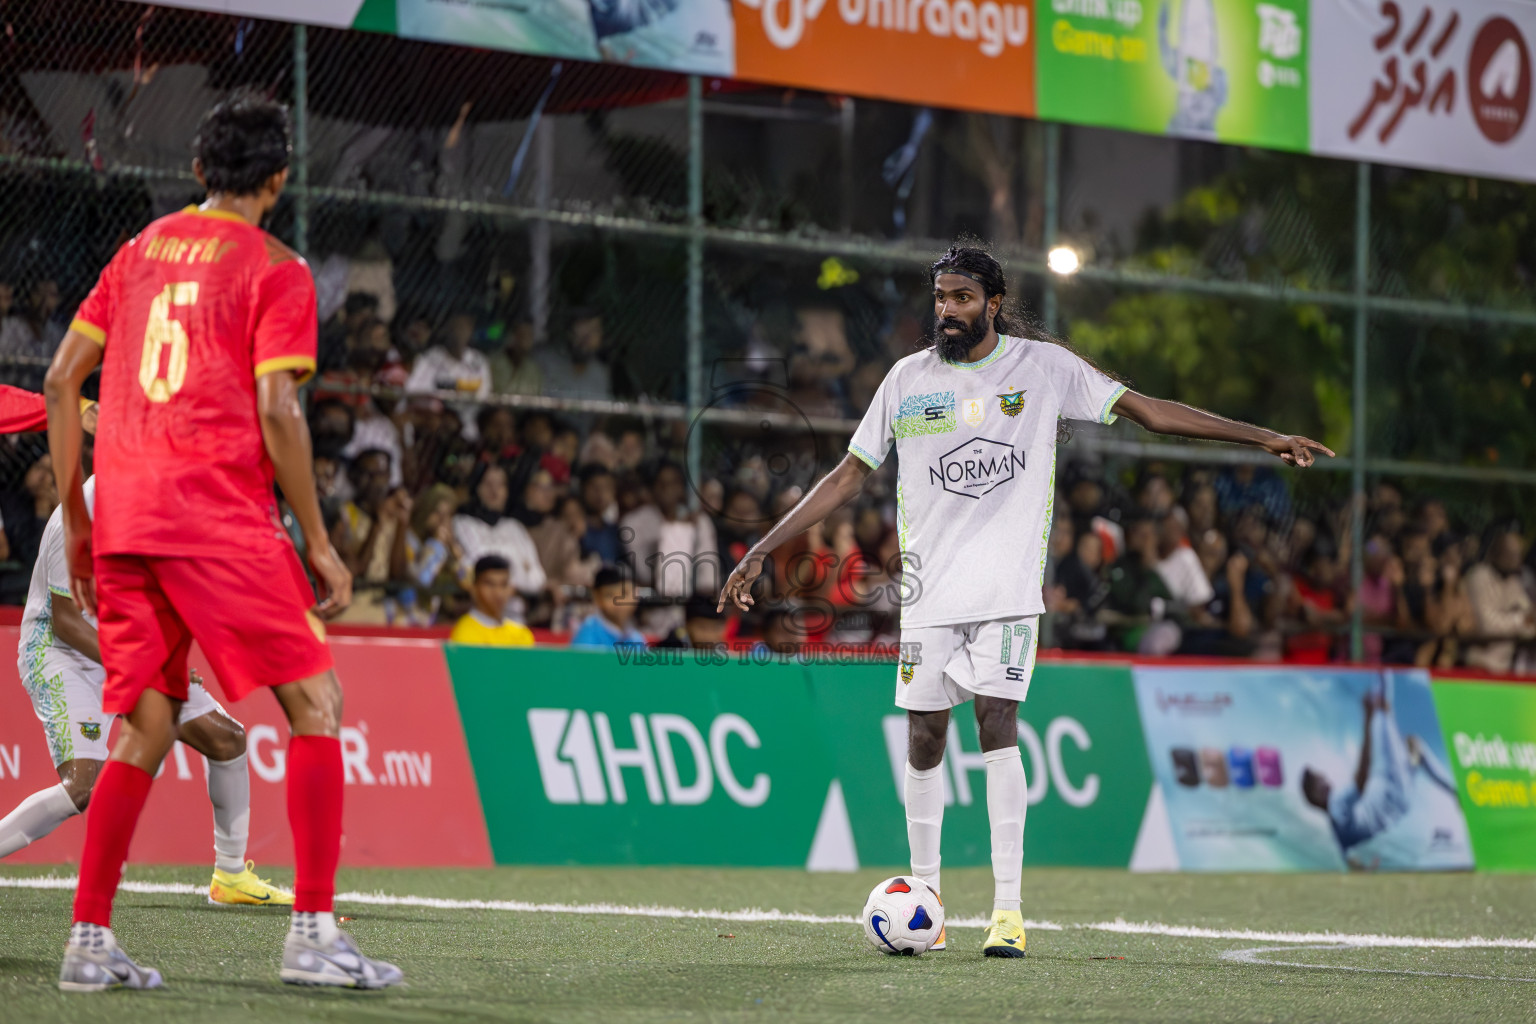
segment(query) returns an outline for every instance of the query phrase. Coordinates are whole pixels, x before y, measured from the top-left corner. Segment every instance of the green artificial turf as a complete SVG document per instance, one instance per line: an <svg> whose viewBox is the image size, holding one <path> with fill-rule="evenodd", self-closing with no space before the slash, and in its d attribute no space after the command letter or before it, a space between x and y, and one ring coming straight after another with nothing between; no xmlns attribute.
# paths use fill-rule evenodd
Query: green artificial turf
<svg viewBox="0 0 1536 1024"><path fill-rule="evenodd" d="M67 890L0 889L0 1020L49 1022L377 1020L670 1021L1364 1021L1531 1020L1536 1017L1536 981L1535 949L1330 948L1265 940L1122 935L1070 926L1118 919L1215 928L1447 937L1536 937L1536 884L1519 875L1139 876L1108 870L1030 870L1024 879L1025 917L1069 926L1030 932L1027 960L982 959L979 928L951 929L950 951L914 959L887 957L868 947L855 924L764 923L337 904L364 951L402 965L409 987L382 993L321 992L280 986L275 977L287 914L272 909L211 907L198 896L124 893L114 928L129 954L164 971L167 986L158 992L63 995L54 988L71 895ZM341 889L429 897L728 909L767 908L821 914L857 914L871 885L897 869L836 876L759 870L502 868L488 871L344 870ZM945 899L951 918L985 916L990 910L990 876L984 869L946 872ZM193 869L133 868L131 880L203 883L207 876ZM1259 948L1249 957L1317 966L1280 966L1235 962L1229 957ZM29 877L46 873L35 868L5 867L0 876Z"/></svg>

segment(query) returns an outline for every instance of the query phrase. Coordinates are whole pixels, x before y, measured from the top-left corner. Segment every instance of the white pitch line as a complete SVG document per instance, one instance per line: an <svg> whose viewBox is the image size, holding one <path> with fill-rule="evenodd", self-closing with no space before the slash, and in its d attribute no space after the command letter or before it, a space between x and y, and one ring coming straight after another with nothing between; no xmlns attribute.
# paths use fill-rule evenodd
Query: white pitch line
<svg viewBox="0 0 1536 1024"><path fill-rule="evenodd" d="M1325 943L1355 947L1402 948L1443 948L1447 949L1482 948L1536 949L1536 939L1488 938L1477 936L1462 938L1442 938L1327 932L1262 931L1247 929L1217 929L1146 922L1135 923L1118 920L1074 926L1091 930L1127 934L1193 938L1306 944Z"/></svg>
<svg viewBox="0 0 1536 1024"><path fill-rule="evenodd" d="M1260 957L1262 953L1307 949L1333 951L1351 950L1361 948L1347 944L1328 945L1280 946L1261 947L1226 951L1220 954L1222 960L1248 965L1288 967L1310 969L1432 977L1535 983L1536 978L1486 975L1401 969L1377 968L1267 960Z"/></svg>
<svg viewBox="0 0 1536 1024"><path fill-rule="evenodd" d="M336 902L377 906L410 906L435 909L630 917L752 923L776 922L851 925L860 923L854 915L822 915L759 909L732 910L627 905L604 902L577 904L500 900L455 899L379 893L343 892L336 895ZM1324 943L1351 947L1464 949L1469 948L1536 949L1536 939L1467 937L1444 938L1325 932L1262 931L1249 929L1219 929L1148 922L1128 922L1123 920L1068 924L1045 921L1025 921L1025 928L1045 931L1086 930L1119 934L1285 943L1292 945ZM39 876L31 877L0 877L0 889L74 889L77 879L71 876ZM133 893L202 896L207 889L191 884L124 881L120 890ZM949 918L946 923L957 928L982 928L990 925L990 917Z"/></svg>

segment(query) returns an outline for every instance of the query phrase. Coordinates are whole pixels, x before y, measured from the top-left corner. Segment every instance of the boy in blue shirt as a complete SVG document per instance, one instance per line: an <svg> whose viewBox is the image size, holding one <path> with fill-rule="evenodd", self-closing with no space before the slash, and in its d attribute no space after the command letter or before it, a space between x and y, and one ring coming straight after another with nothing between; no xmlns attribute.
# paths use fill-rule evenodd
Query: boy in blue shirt
<svg viewBox="0 0 1536 1024"><path fill-rule="evenodd" d="M581 624L572 637L571 644L572 648L611 649L620 646L647 647L646 639L632 624L637 609L632 589L624 573L617 567L605 566L596 573L592 592L595 609Z"/></svg>

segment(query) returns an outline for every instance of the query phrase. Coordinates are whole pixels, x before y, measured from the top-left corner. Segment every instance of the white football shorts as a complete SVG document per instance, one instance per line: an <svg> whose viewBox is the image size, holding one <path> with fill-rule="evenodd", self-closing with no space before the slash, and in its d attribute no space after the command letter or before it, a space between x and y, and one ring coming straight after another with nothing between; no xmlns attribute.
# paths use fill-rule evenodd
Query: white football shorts
<svg viewBox="0 0 1536 1024"><path fill-rule="evenodd" d="M108 739L111 726L116 716L102 711L102 696L105 671L87 672L64 657L57 657L50 648L37 658L23 660L19 666L22 680L29 694L36 715L43 724L49 748L55 767L71 759L107 760L110 749ZM220 703L200 684L192 683L177 720L183 724L215 711L228 715Z"/></svg>
<svg viewBox="0 0 1536 1024"><path fill-rule="evenodd" d="M895 703L902 708L915 711L934 711L950 709L982 695L1021 702L1025 701L1037 656L1039 616L1020 618L907 629L901 631L901 660L898 665Z"/></svg>

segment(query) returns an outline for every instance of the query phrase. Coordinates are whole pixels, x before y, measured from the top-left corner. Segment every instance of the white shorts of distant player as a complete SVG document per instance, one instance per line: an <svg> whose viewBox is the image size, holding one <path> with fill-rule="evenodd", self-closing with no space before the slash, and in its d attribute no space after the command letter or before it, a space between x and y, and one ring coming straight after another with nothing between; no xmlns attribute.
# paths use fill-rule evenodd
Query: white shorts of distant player
<svg viewBox="0 0 1536 1024"><path fill-rule="evenodd" d="M907 629L901 631L900 661L898 665L895 704L911 711L940 711L960 705L980 696L1025 702L1036 659L1039 619L1038 615L1020 618Z"/></svg>
<svg viewBox="0 0 1536 1024"><path fill-rule="evenodd" d="M50 752L56 767L71 759L107 760L109 751L108 735L115 716L102 710L102 693L105 671L89 672L49 649L32 658L23 657L18 665L23 683L29 693L35 713L44 726ZM178 720L183 724L215 711L229 717L219 702L201 684L191 683Z"/></svg>

